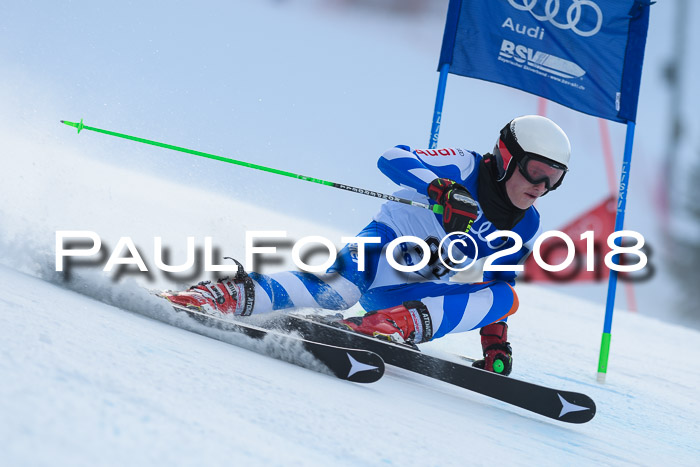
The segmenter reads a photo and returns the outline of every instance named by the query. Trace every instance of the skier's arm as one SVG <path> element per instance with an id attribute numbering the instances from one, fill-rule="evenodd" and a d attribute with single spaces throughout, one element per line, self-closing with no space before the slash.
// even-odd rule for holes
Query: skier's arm
<path id="1" fill-rule="evenodd" d="M 428 150 L 424 149 L 412 150 L 409 146 L 401 145 L 390 149 L 383 154 L 378 161 L 378 168 L 389 178 L 400 186 L 412 188 L 422 194 L 427 194 L 428 185 L 437 178 L 446 178 L 462 184 L 475 167 L 475 155 L 469 151 L 461 149 L 442 149 Z"/>

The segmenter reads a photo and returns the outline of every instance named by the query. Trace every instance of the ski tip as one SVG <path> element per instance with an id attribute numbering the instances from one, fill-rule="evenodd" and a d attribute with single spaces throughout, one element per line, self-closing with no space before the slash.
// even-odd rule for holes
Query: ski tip
<path id="1" fill-rule="evenodd" d="M 561 411 L 558 418 L 561 421 L 578 424 L 585 423 L 593 419 L 596 413 L 597 409 L 595 402 L 587 395 L 578 393 L 558 392 L 558 397 L 561 403 Z"/>
<path id="2" fill-rule="evenodd" d="M 385 364 L 383 359 L 378 355 L 373 352 L 355 349 L 345 349 L 350 368 L 344 368 L 345 375 L 335 374 L 341 378 L 352 382 L 361 383 L 372 383 L 377 381 L 383 376 L 385 369 Z"/>

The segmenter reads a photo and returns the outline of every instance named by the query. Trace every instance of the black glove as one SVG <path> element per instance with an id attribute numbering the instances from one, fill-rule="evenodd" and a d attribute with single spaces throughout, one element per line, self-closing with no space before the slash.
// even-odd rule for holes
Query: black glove
<path id="1" fill-rule="evenodd" d="M 468 232 L 478 215 L 478 205 L 466 188 L 459 184 L 451 180 L 444 178 L 437 178 L 430 183 L 428 187 L 428 196 L 444 208 L 443 217 L 443 225 L 447 233 L 456 232 Z"/>

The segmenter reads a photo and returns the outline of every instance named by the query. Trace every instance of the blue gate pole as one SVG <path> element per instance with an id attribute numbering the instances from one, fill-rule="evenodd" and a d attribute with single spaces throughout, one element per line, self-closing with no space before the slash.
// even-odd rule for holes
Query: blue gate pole
<path id="1" fill-rule="evenodd" d="M 618 272 L 611 269 L 609 275 L 608 289 L 604 325 L 601 344 L 597 377 L 598 383 L 604 383 L 606 376 L 611 337 L 611 332 L 616 290 L 618 276 Z M 615 223 L 615 232 L 623 230 L 628 186 L 629 186 L 629 176 L 632 154 L 635 126 L 635 122 L 628 122 L 627 127 L 625 145 L 618 196 L 617 211 Z M 612 257 L 613 264 L 619 264 L 619 254 Z"/>
<path id="2" fill-rule="evenodd" d="M 441 117 L 448 74 L 450 63 L 444 63 L 440 68 L 440 72 L 433 119 L 429 148 L 433 149 L 437 148 L 440 127 L 441 121 Z"/>

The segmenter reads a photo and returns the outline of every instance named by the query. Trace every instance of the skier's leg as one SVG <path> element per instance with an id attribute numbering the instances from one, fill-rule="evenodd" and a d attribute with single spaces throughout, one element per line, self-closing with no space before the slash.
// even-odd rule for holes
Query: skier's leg
<path id="1" fill-rule="evenodd" d="M 245 283 L 241 280 L 221 279 L 216 282 L 204 281 L 183 292 L 165 292 L 158 294 L 178 305 L 198 309 L 203 312 L 239 315 L 259 314 L 273 311 L 307 307 L 337 310 L 344 310 L 357 303 L 361 295 L 360 288 L 337 271 L 324 274 L 315 274 L 293 271 L 287 271 L 266 275 L 252 272 L 248 274 L 244 273 Z"/>
<path id="2" fill-rule="evenodd" d="M 388 226 L 372 221 L 357 237 L 379 237 L 381 242 L 365 245 L 364 271 L 359 271 L 358 260 L 358 244 L 348 244 L 339 253 L 336 261 L 325 274 L 315 274 L 292 271 L 269 274 L 249 273 L 255 285 L 255 313 L 263 313 L 275 310 L 282 310 L 307 307 L 334 310 L 344 310 L 354 305 L 374 280 L 384 244 L 396 237 L 395 233 Z"/>
<path id="3" fill-rule="evenodd" d="M 506 375 L 510 373 L 512 366 L 512 349 L 507 340 L 507 329 L 506 318 L 518 310 L 518 298 L 514 290 L 506 281 L 493 281 L 484 283 L 462 284 L 439 282 L 430 282 L 373 288 L 360 299 L 365 309 L 376 309 L 362 317 L 345 319 L 339 322 L 357 332 L 397 342 L 410 341 L 416 343 L 426 342 L 449 333 L 460 332 L 481 328 L 480 333 L 484 359 L 475 362 L 474 366 Z"/>
<path id="4" fill-rule="evenodd" d="M 287 271 L 267 275 L 255 273 L 249 273 L 254 282 L 256 301 L 254 310 L 256 314 L 269 312 L 275 310 L 283 310 L 308 307 L 335 310 L 341 310 L 346 309 L 355 304 L 361 295 L 357 286 L 337 273 L 315 274 L 292 271 Z"/>
<path id="5" fill-rule="evenodd" d="M 248 274 L 239 266 L 239 271 L 233 279 L 225 278 L 215 283 L 208 281 L 200 283 L 183 292 L 161 292 L 161 296 L 181 306 L 195 308 L 208 313 L 243 315 L 266 313 L 275 310 L 283 310 L 306 307 L 339 310 L 346 309 L 357 303 L 362 293 L 370 287 L 377 273 L 377 268 L 384 245 L 396 237 L 392 229 L 383 224 L 372 221 L 357 237 L 378 237 L 380 242 L 366 245 L 365 252 L 364 271 L 359 271 L 358 260 L 358 244 L 348 244 L 341 250 L 336 261 L 325 274 L 315 274 L 291 271 L 266 275 L 253 272 Z"/>
<path id="6" fill-rule="evenodd" d="M 378 334 L 391 335 L 390 329 L 386 329 L 386 323 L 405 323 L 405 329 L 398 325 L 400 335 L 405 339 L 410 338 L 412 333 L 420 334 L 422 341 L 438 338 L 450 333 L 467 331 L 505 320 L 509 316 L 518 310 L 518 298 L 514 290 L 507 282 L 493 281 L 484 283 L 463 284 L 443 282 L 424 282 L 372 288 L 359 301 L 365 309 L 380 311 L 367 313 L 363 318 L 345 320 L 350 327 L 360 332 L 373 335 Z"/>

